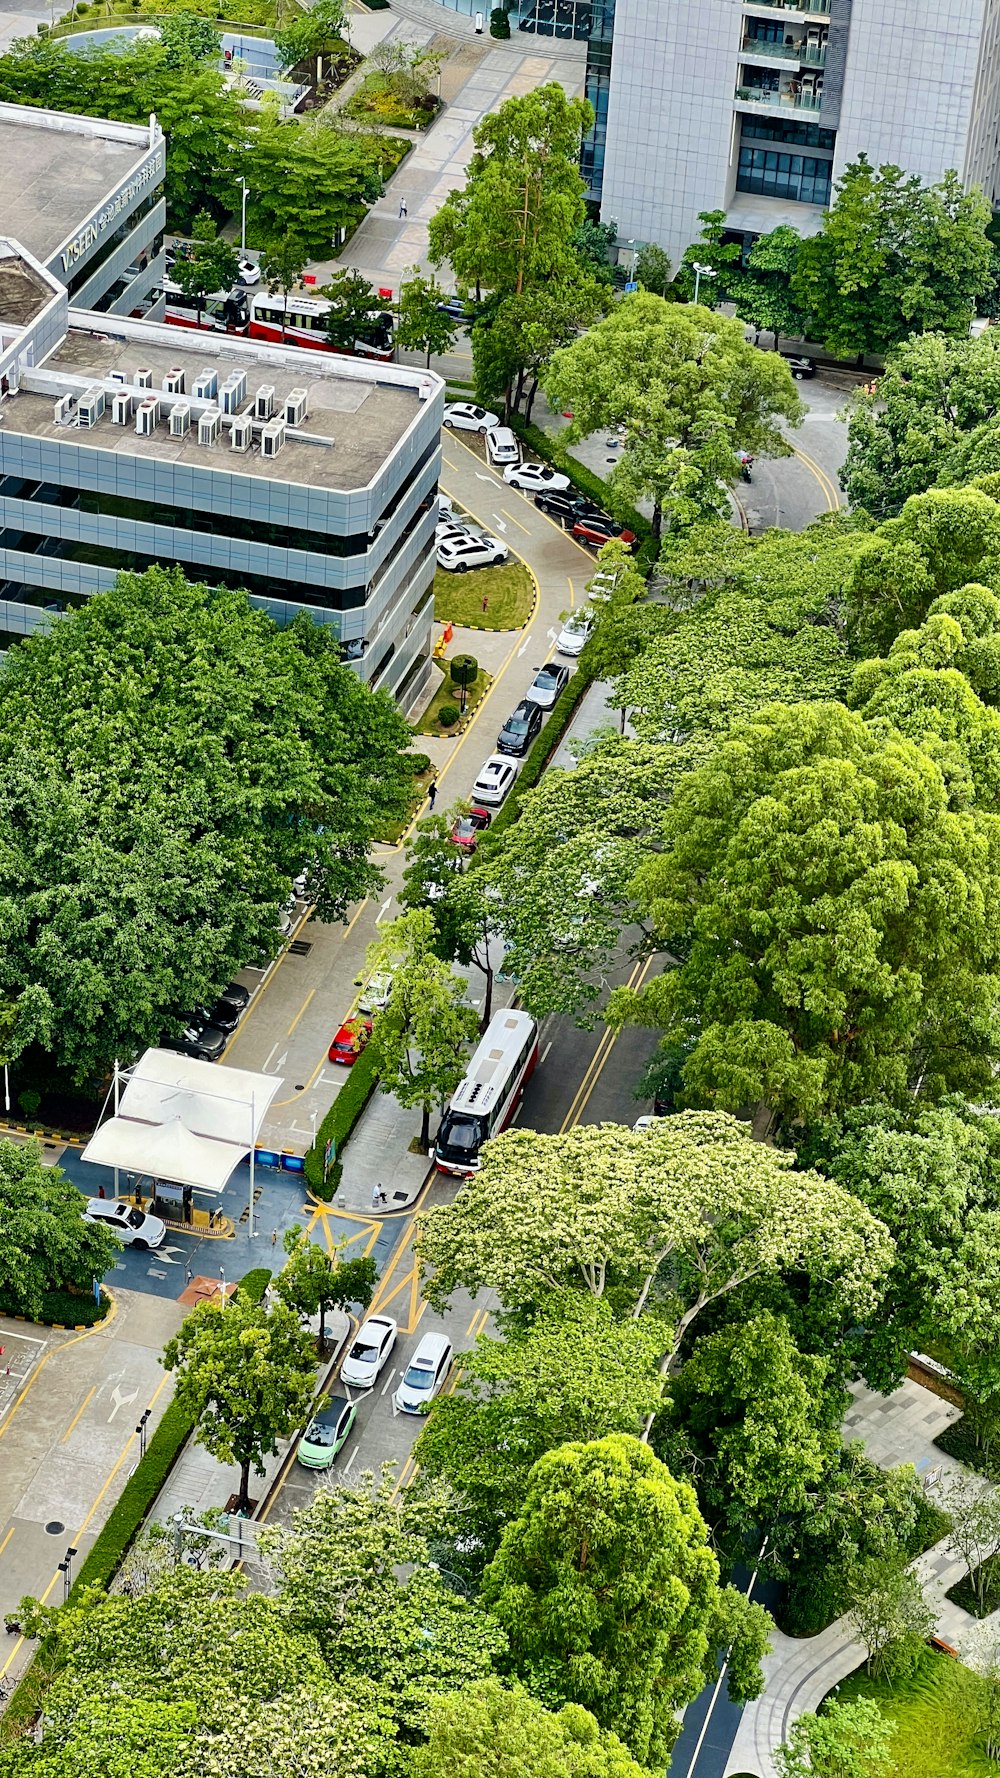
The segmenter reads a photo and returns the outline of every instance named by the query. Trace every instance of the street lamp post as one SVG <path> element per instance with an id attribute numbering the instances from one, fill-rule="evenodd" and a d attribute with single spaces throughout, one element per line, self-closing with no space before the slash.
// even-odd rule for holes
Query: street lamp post
<path id="1" fill-rule="evenodd" d="M 147 1423 L 151 1414 L 151 1409 L 145 1409 L 135 1430 L 140 1440 L 140 1459 L 145 1456 L 146 1452 L 148 1435 L 147 1430 Z"/>
<path id="2" fill-rule="evenodd" d="M 698 304 L 701 277 L 712 278 L 716 276 L 714 269 L 707 265 L 694 262 L 693 267 L 695 278 L 694 303 Z"/>
<path id="3" fill-rule="evenodd" d="M 246 180 L 241 178 L 242 195 L 241 202 L 241 257 L 245 257 L 246 251 L 246 212 L 248 192 L 248 186 Z"/>
<path id="4" fill-rule="evenodd" d="M 72 1583 L 72 1565 L 73 1559 L 78 1553 L 78 1549 L 74 1546 L 69 1546 L 63 1561 L 58 1564 L 58 1570 L 63 1576 L 63 1601 L 67 1603 Z"/>

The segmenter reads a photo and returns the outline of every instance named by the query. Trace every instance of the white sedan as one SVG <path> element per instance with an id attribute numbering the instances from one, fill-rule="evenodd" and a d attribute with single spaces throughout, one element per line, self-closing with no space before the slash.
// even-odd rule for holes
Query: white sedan
<path id="1" fill-rule="evenodd" d="M 532 462 L 526 462 L 518 464 L 510 464 L 503 472 L 505 481 L 516 487 L 533 493 L 546 490 L 553 491 L 564 491 L 569 489 L 570 483 L 569 477 L 543 464 Z"/>
<path id="2" fill-rule="evenodd" d="M 258 263 L 246 257 L 240 257 L 239 262 L 239 282 L 246 286 L 254 286 L 260 281 L 261 271 Z"/>
<path id="3" fill-rule="evenodd" d="M 498 806 L 503 802 L 511 789 L 517 776 L 517 766 L 506 756 L 495 753 L 487 758 L 480 770 L 473 786 L 472 795 L 473 801 L 491 806 Z"/>
<path id="4" fill-rule="evenodd" d="M 568 618 L 556 642 L 556 649 L 558 653 L 566 656 L 575 657 L 579 655 L 593 630 L 593 621 L 589 614 L 581 613 Z"/>
<path id="5" fill-rule="evenodd" d="M 373 1316 L 365 1321 L 342 1364 L 340 1378 L 342 1383 L 359 1389 L 373 1387 L 395 1345 L 398 1331 L 396 1320 L 385 1316 Z"/>
<path id="6" fill-rule="evenodd" d="M 486 533 L 477 537 L 470 533 L 463 535 L 452 534 L 437 540 L 437 561 L 440 568 L 449 572 L 465 573 L 468 569 L 500 564 L 507 560 L 509 553 L 508 545 Z"/>
<path id="7" fill-rule="evenodd" d="M 446 405 L 443 414 L 443 423 L 456 429 L 467 430 L 484 433 L 500 424 L 499 416 L 473 403 L 459 402 Z"/>

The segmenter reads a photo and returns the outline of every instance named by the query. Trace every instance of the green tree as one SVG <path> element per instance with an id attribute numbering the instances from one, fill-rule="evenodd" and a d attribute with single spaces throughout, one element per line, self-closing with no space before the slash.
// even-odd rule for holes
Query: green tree
<path id="1" fill-rule="evenodd" d="M 584 219 L 583 184 L 579 171 L 580 140 L 593 123 L 593 110 L 586 100 L 568 98 L 563 87 L 552 81 L 521 97 L 508 98 L 473 129 L 474 148 L 462 190 L 453 190 L 429 225 L 429 256 L 433 266 L 449 260 L 460 286 L 514 295 L 566 275 L 575 262 L 573 235 Z"/>
<path id="2" fill-rule="evenodd" d="M 249 186 L 248 219 L 253 238 L 268 243 L 280 241 L 289 230 L 300 240 L 311 258 L 327 259 L 341 231 L 356 223 L 383 190 L 383 156 L 379 143 L 368 133 L 347 129 L 336 117 L 319 111 L 305 122 L 284 121 L 267 111 L 256 114 L 256 126 L 242 164 Z"/>
<path id="3" fill-rule="evenodd" d="M 840 480 L 853 506 L 865 508 L 877 521 L 897 516 L 910 495 L 923 493 L 946 474 L 949 480 L 969 480 L 974 472 L 956 475 L 965 445 L 982 427 L 990 430 L 1000 411 L 1000 334 L 993 328 L 976 337 L 951 338 L 940 332 L 919 333 L 895 346 L 873 392 L 857 391 L 848 409 L 848 449 Z"/>
<path id="4" fill-rule="evenodd" d="M 868 1458 L 860 1442 L 845 1445 L 817 1484 L 810 1489 L 804 1509 L 783 1515 L 770 1540 L 770 1558 L 775 1571 L 788 1582 L 788 1598 L 782 1614 L 786 1629 L 799 1636 L 812 1636 L 850 1609 L 860 1574 L 883 1564 L 901 1568 L 926 1545 L 928 1503 L 912 1465 L 883 1468 Z M 932 1529 L 937 1536 L 947 1527 L 939 1521 Z"/>
<path id="5" fill-rule="evenodd" d="M 535 1688 L 591 1710 L 601 1726 L 617 1735 L 641 1765 L 662 1767 L 679 1727 L 675 1712 L 697 1695 L 714 1669 L 716 1652 L 730 1639 L 742 1642 L 748 1657 L 737 1681 L 732 1670 L 729 1689 L 736 1699 L 751 1699 L 763 1688 L 758 1661 L 768 1649 L 769 1618 L 762 1608 L 720 1588 L 718 1567 L 691 1487 L 678 1482 L 639 1439 L 615 1435 L 589 1443 L 568 1443 L 542 1457 L 533 1468 L 522 1508 L 504 1531 L 499 1551 L 484 1574 L 483 1597 L 509 1634 L 514 1657 Z"/>
<path id="6" fill-rule="evenodd" d="M 278 1440 L 288 1437 L 305 1423 L 315 1388 L 315 1349 L 292 1311 L 280 1303 L 268 1311 L 238 1291 L 229 1302 L 204 1301 L 187 1316 L 178 1333 L 164 1346 L 163 1367 L 175 1372 L 175 1399 L 198 1419 L 197 1439 L 218 1461 L 240 1465 L 237 1511 L 248 1512 L 250 1467 L 263 1476 L 265 1456 L 275 1454 Z"/>
<path id="7" fill-rule="evenodd" d="M 76 1187 L 57 1168 L 43 1165 L 41 1146 L 34 1142 L 17 1143 L 0 1139 L 0 1299 L 4 1312 L 34 1318 L 43 1313 L 45 1292 L 68 1289 L 90 1298 L 94 1282 L 103 1278 L 113 1265 L 122 1244 L 113 1232 L 84 1218 L 85 1201 Z"/>
<path id="8" fill-rule="evenodd" d="M 179 570 L 156 569 L 130 576 L 12 654 L 0 684 L 0 780 L 4 810 L 0 902 L 5 933 L 5 993 L 16 998 L 30 983 L 35 1017 L 50 1009 L 53 1053 L 80 1080 L 151 1042 L 248 962 L 273 955 L 279 941 L 279 914 L 295 875 L 308 868 L 321 918 L 336 919 L 377 881 L 368 851 L 373 833 L 404 809 L 412 778 L 403 753 L 411 737 L 387 695 L 373 696 L 340 661 L 336 638 L 307 619 L 282 630 L 239 591 L 188 584 Z"/>
<path id="9" fill-rule="evenodd" d="M 496 937 L 493 901 L 478 873 L 464 873 L 451 834 L 456 821 L 472 806 L 463 801 L 444 814 L 425 817 L 415 828 L 406 847 L 406 866 L 399 900 L 404 908 L 428 910 L 433 922 L 432 949 L 446 964 L 455 961 L 475 968 L 483 978 L 483 998 L 479 1029 L 483 1032 L 491 1019 L 495 969 L 491 941 Z"/>
<path id="10" fill-rule="evenodd" d="M 432 1105 L 442 1105 L 464 1076 L 467 1044 L 476 1034 L 478 1020 L 475 1010 L 465 1003 L 465 983 L 434 953 L 434 918 L 425 910 L 416 909 L 389 923 L 366 952 L 367 974 L 382 972 L 393 976 L 393 992 L 388 1005 L 377 1015 L 370 1043 L 376 1072 L 383 1091 L 393 1093 L 404 1107 L 421 1106 L 422 1120 L 419 1141 L 425 1153 L 429 1145 L 429 1126 Z"/>
<path id="11" fill-rule="evenodd" d="M 669 303 L 640 291 L 621 300 L 606 318 L 553 356 L 544 377 L 545 394 L 553 408 L 574 413 L 564 438 L 569 443 L 603 427 L 625 426 L 625 444 L 610 484 L 629 500 L 647 496 L 653 501 L 655 534 L 665 520 L 681 528 L 727 506 L 720 484 L 737 476 L 737 449 L 783 456 L 789 449 L 777 420 L 798 424 L 803 411 L 786 363 L 775 354 L 762 353 L 746 343 L 742 324 L 703 309 Z"/>
<path id="12" fill-rule="evenodd" d="M 900 516 L 881 525 L 858 552 L 843 590 L 849 640 L 854 653 L 886 652 L 899 631 L 917 628 L 935 600 L 977 580 L 989 583 L 1000 571 L 1000 506 L 993 490 L 973 488 L 933 490 L 908 500 Z"/>
<path id="13" fill-rule="evenodd" d="M 173 275 L 181 290 L 196 301 L 197 320 L 200 325 L 206 297 L 217 292 L 228 293 L 237 280 L 239 273 L 238 255 L 230 243 L 217 236 L 214 220 L 207 212 L 201 212 L 193 221 L 191 232 L 192 237 L 190 250 L 186 257 L 175 259 Z"/>
<path id="14" fill-rule="evenodd" d="M 568 345 L 584 326 L 594 321 L 607 305 L 606 288 L 593 278 L 569 273 L 558 279 L 489 301 L 470 330 L 477 392 L 483 400 L 503 401 L 505 413 L 523 406 L 524 416 L 529 420 L 541 375 L 556 349 Z"/>
<path id="15" fill-rule="evenodd" d="M 415 1750 L 410 1768 L 415 1778 L 502 1778 L 514 1773 L 544 1773 L 547 1778 L 643 1778 L 643 1773 L 617 1737 L 602 1731 L 593 1715 L 574 1704 L 555 1711 L 548 1710 L 519 1685 L 509 1688 L 490 1678 L 458 1692 L 436 1697 L 429 1713 L 426 1743 Z"/>
<path id="16" fill-rule="evenodd" d="M 175 1770 L 174 1778 L 255 1778 L 259 1774 L 281 1773 L 284 1778 L 312 1778 L 312 1774 L 349 1771 L 353 1778 L 387 1778 L 398 1769 L 395 1719 L 389 1695 L 353 1683 L 349 1691 L 325 1686 L 299 1689 L 259 1703 L 251 1712 L 237 1707 L 223 1727 L 194 1736 Z"/>
<path id="17" fill-rule="evenodd" d="M 949 1540 L 965 1563 L 968 1571 L 968 1580 L 979 1607 L 979 1615 L 984 1617 L 987 1582 L 989 1578 L 988 1561 L 1000 1548 L 1000 1492 L 990 1487 L 984 1487 L 981 1479 L 963 1469 L 954 1469 L 939 1476 L 935 1484 L 935 1496 L 950 1520 Z"/>
<path id="18" fill-rule="evenodd" d="M 429 367 L 432 354 L 440 355 L 451 351 L 457 334 L 457 324 L 441 307 L 447 294 L 432 276 L 424 277 L 415 266 L 400 285 L 398 304 L 397 345 L 401 350 L 426 352 L 425 363 Z"/>
<path id="19" fill-rule="evenodd" d="M 168 67 L 188 69 L 207 62 L 217 62 L 220 54 L 219 34 L 212 20 L 189 10 L 166 14 L 158 23 L 160 42 L 165 52 L 165 62 Z"/>
<path id="20" fill-rule="evenodd" d="M 939 766 L 915 744 L 830 702 L 767 706 L 704 764 L 679 782 L 663 822 L 662 851 L 642 864 L 632 887 L 663 948 L 682 960 L 638 993 L 616 989 L 607 1014 L 615 1026 L 636 1017 L 663 1029 L 668 1044 L 694 1039 L 683 1073 L 688 1096 L 719 1107 L 755 1106 L 759 1127 L 880 1097 L 899 1103 L 965 1088 L 984 1088 L 992 1076 L 992 1007 L 1000 941 L 992 888 L 1000 863 L 1000 835 L 977 811 L 952 812 Z"/>
<path id="21" fill-rule="evenodd" d="M 987 1758 L 995 1760 L 1000 1756 L 1000 1649 L 997 1644 L 993 1626 L 987 1622 L 976 1626 L 963 1642 L 961 1652 L 963 1663 L 977 1674 L 980 1684 L 976 1701 L 979 1733 L 984 1743 Z"/>
<path id="22" fill-rule="evenodd" d="M 300 61 L 326 50 L 336 51 L 345 48 L 342 39 L 348 15 L 347 0 L 318 0 L 306 10 L 298 10 L 274 31 L 274 40 L 283 69 L 293 69 Z"/>
<path id="23" fill-rule="evenodd" d="M 893 1251 L 882 1224 L 851 1195 L 815 1173 L 796 1171 L 792 1154 L 754 1142 L 745 1126 L 722 1114 L 687 1112 L 637 1133 L 617 1125 L 579 1126 L 557 1137 L 513 1129 L 485 1145 L 482 1167 L 452 1203 L 423 1212 L 416 1246 L 429 1301 L 445 1307 L 456 1288 L 496 1290 L 508 1311 L 533 1311 L 552 1290 L 581 1289 L 637 1316 L 653 1301 L 663 1317 L 664 1370 L 672 1362 L 690 1325 L 705 1307 L 753 1280 L 798 1271 L 832 1280 L 843 1302 L 860 1315 L 873 1308 Z"/>
<path id="24" fill-rule="evenodd" d="M 710 267 L 714 275 L 707 283 L 702 277 L 699 294 L 703 288 L 708 306 L 731 300 L 732 289 L 739 276 L 743 248 L 737 240 L 724 238 L 728 232 L 728 223 L 724 209 L 698 213 L 703 232 L 685 251 L 676 275 L 676 284 L 689 302 L 693 301 L 696 281 L 695 268 L 697 264 Z"/>
<path id="25" fill-rule="evenodd" d="M 802 242 L 791 281 L 792 295 L 809 317 L 808 332 L 838 356 L 886 352 L 909 335 L 933 330 L 967 336 L 977 297 L 991 285 L 992 248 L 986 232 L 991 208 L 978 187 L 967 193 L 953 170 L 931 187 L 889 163 L 876 169 L 862 153 L 844 172 L 818 234 Z"/>
<path id="26" fill-rule="evenodd" d="M 611 255 L 617 243 L 617 223 L 612 220 L 604 223 L 585 217 L 573 232 L 571 244 L 586 278 L 610 288 L 614 282 Z"/>
<path id="27" fill-rule="evenodd" d="M 785 1742 L 775 1750 L 775 1760 L 780 1778 L 890 1778 L 895 1763 L 891 1752 L 892 1724 L 872 1699 L 860 1698 L 851 1702 L 828 1702 L 821 1715 L 806 1713 L 798 1718 Z"/>
<path id="28" fill-rule="evenodd" d="M 803 311 L 793 296 L 791 283 L 797 264 L 802 238 L 789 225 L 781 225 L 765 235 L 757 237 L 740 272 L 734 272 L 729 279 L 730 292 L 739 318 L 753 326 L 758 339 L 761 332 L 798 337 L 805 332 L 807 322 Z"/>
<path id="29" fill-rule="evenodd" d="M 459 1533 L 449 1552 L 449 1562 L 477 1573 L 495 1551 L 504 1525 L 519 1510 L 533 1463 L 548 1450 L 568 1440 L 592 1440 L 616 1431 L 637 1434 L 660 1403 L 664 1383 L 657 1372 L 664 1334 L 655 1317 L 617 1319 L 607 1300 L 561 1291 L 543 1300 L 529 1321 L 512 1320 L 502 1341 L 480 1333 L 472 1351 L 463 1355 L 462 1374 L 454 1391 L 437 1399 L 420 1434 L 416 1453 L 422 1476 L 451 1485 L 463 1505 Z M 474 1527 L 473 1547 L 469 1561 L 469 1526 Z"/>
<path id="30" fill-rule="evenodd" d="M 663 248 L 655 244 L 649 243 L 642 247 L 636 257 L 634 279 L 648 292 L 665 298 L 671 282 L 671 261 Z"/>
<path id="31" fill-rule="evenodd" d="M 341 268 L 333 273 L 321 293 L 331 304 L 327 319 L 327 336 L 332 343 L 347 351 L 353 350 L 356 341 L 363 337 L 378 309 L 378 299 L 374 287 L 360 273 L 348 268 Z"/>
<path id="32" fill-rule="evenodd" d="M 326 1334 L 325 1317 L 330 1308 L 337 1306 L 345 1308 L 357 1302 L 364 1310 L 371 1302 L 378 1276 L 377 1262 L 370 1256 L 341 1260 L 339 1252 L 329 1254 L 300 1228 L 293 1227 L 285 1231 L 282 1244 L 288 1259 L 274 1282 L 274 1290 L 279 1299 L 298 1316 L 307 1320 L 318 1313 L 320 1317 L 318 1341 L 320 1351 L 324 1351 Z"/>
<path id="33" fill-rule="evenodd" d="M 926 1601 L 917 1573 L 895 1561 L 868 1564 L 858 1571 L 852 1587 L 852 1602 L 849 1617 L 851 1628 L 867 1649 L 867 1669 L 873 1676 L 894 1682 L 913 1672 L 922 1658 L 927 1641 L 936 1630 L 936 1614 Z"/>
<path id="34" fill-rule="evenodd" d="M 287 231 L 281 238 L 265 248 L 260 255 L 260 270 L 263 281 L 270 295 L 280 291 L 283 299 L 282 322 L 282 341 L 286 334 L 288 296 L 301 278 L 309 257 L 304 243 L 291 231 Z"/>

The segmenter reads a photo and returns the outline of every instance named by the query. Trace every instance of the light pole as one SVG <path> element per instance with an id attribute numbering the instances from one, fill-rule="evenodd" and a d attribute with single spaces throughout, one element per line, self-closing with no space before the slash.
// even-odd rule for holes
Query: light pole
<path id="1" fill-rule="evenodd" d="M 78 1551 L 75 1546 L 69 1546 L 63 1561 L 58 1564 L 58 1570 L 63 1574 L 63 1600 L 67 1603 L 72 1583 L 72 1562 Z"/>
<path id="2" fill-rule="evenodd" d="M 140 1421 L 135 1430 L 140 1440 L 140 1459 L 145 1456 L 147 1445 L 147 1423 L 150 1417 L 151 1409 L 146 1409 L 141 1416 Z"/>
<path id="3" fill-rule="evenodd" d="M 246 212 L 248 192 L 248 186 L 246 180 L 241 178 L 240 182 L 242 187 L 241 210 L 241 257 L 245 257 L 246 251 Z"/>
<path id="4" fill-rule="evenodd" d="M 701 277 L 712 278 L 716 276 L 714 269 L 709 266 L 694 262 L 693 267 L 695 278 L 694 303 L 698 304 Z"/>

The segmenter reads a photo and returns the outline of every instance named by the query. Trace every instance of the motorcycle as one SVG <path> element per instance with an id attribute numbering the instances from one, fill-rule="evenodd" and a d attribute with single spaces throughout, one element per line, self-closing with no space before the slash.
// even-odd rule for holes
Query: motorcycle
<path id="1" fill-rule="evenodd" d="M 739 458 L 741 479 L 746 483 L 750 484 L 752 479 L 750 472 L 754 461 L 753 457 L 745 453 L 741 453 Z"/>

